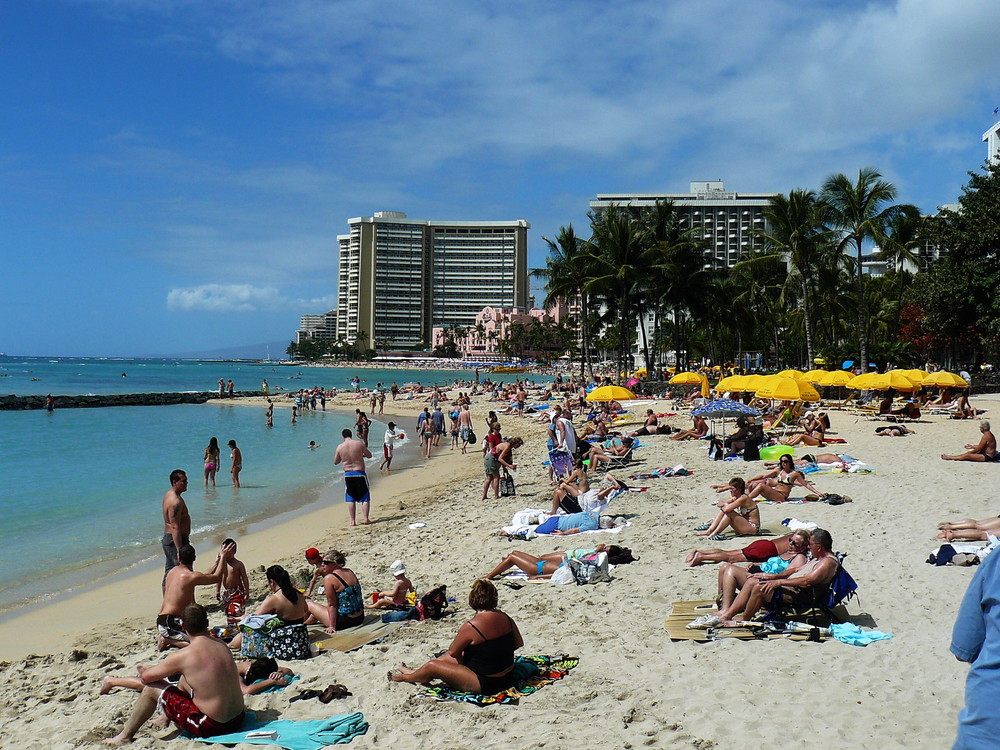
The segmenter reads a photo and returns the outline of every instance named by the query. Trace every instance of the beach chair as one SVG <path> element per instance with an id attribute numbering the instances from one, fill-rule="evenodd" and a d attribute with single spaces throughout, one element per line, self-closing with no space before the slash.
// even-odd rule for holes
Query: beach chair
<path id="1" fill-rule="evenodd" d="M 635 448 L 633 447 L 628 450 L 623 456 L 610 456 L 611 461 L 602 467 L 606 472 L 616 468 L 620 468 L 628 466 L 632 462 Z"/>
<path id="2" fill-rule="evenodd" d="M 842 623 L 848 619 L 837 610 L 843 610 L 842 604 L 857 596 L 858 584 L 844 567 L 843 561 L 847 554 L 837 553 L 838 568 L 836 573 L 828 584 L 809 588 L 812 596 L 810 601 L 800 605 L 779 605 L 768 614 L 766 619 L 803 622 L 807 624 L 828 624 L 832 622 Z"/>
<path id="3" fill-rule="evenodd" d="M 858 394 L 857 390 L 852 392 L 846 396 L 842 401 L 831 401 L 825 404 L 825 408 L 830 409 L 837 409 L 839 410 L 848 408 L 848 405 L 855 401 Z"/>

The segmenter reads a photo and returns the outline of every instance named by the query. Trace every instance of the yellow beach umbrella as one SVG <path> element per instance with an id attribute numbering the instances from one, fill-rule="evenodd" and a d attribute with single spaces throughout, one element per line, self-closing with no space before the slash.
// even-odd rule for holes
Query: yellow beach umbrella
<path id="1" fill-rule="evenodd" d="M 855 377 L 852 373 L 842 370 L 836 370 L 825 373 L 817 383 L 822 386 L 834 386 L 839 387 L 844 386 Z"/>
<path id="2" fill-rule="evenodd" d="M 869 372 L 852 378 L 844 385 L 854 390 L 868 390 L 872 389 L 873 380 L 880 374 L 876 372 Z"/>
<path id="3" fill-rule="evenodd" d="M 959 376 L 948 371 L 940 371 L 929 375 L 922 381 L 922 385 L 931 386 L 942 388 L 946 387 L 953 388 L 965 388 L 969 387 L 969 383 Z"/>
<path id="4" fill-rule="evenodd" d="M 700 385 L 702 381 L 703 376 L 698 373 L 689 371 L 683 371 L 685 372 L 680 372 L 670 378 L 669 383 L 677 385 Z"/>
<path id="5" fill-rule="evenodd" d="M 748 391 L 755 392 L 766 378 L 765 376 L 758 374 L 754 374 L 746 376 L 745 389 Z"/>
<path id="6" fill-rule="evenodd" d="M 825 370 L 819 369 L 815 369 L 805 373 L 801 379 L 814 384 L 819 383 L 823 376 L 829 373 Z"/>
<path id="7" fill-rule="evenodd" d="M 871 380 L 871 390 L 885 390 L 892 389 L 907 392 L 919 390 L 920 385 L 915 384 L 904 374 L 901 371 L 894 370 L 878 375 Z"/>
<path id="8" fill-rule="evenodd" d="M 615 400 L 632 400 L 637 398 L 633 392 L 623 387 L 611 385 L 596 388 L 587 395 L 586 400 L 596 402 L 605 402 Z"/>
<path id="9" fill-rule="evenodd" d="M 782 377 L 787 377 L 799 380 L 803 379 L 805 374 L 801 371 L 794 369 L 787 369 L 776 374 Z"/>
<path id="10" fill-rule="evenodd" d="M 741 392 L 747 390 L 747 376 L 737 375 L 733 375 L 722 379 L 717 383 L 716 388 L 717 392 Z"/>
<path id="11" fill-rule="evenodd" d="M 781 400 L 800 400 L 814 402 L 820 399 L 819 394 L 811 384 L 791 378 L 779 376 L 771 376 L 755 391 L 758 397 Z"/>

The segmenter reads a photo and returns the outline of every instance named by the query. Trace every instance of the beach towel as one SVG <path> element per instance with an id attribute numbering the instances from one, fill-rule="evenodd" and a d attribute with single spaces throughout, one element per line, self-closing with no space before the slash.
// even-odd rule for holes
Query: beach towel
<path id="1" fill-rule="evenodd" d="M 550 684 L 565 677 L 579 662 L 579 658 L 562 655 L 551 656 L 545 655 L 516 657 L 514 669 L 519 678 L 512 687 L 494 695 L 488 695 L 456 690 L 444 685 L 432 685 L 424 689 L 423 696 L 440 701 L 458 701 L 480 706 L 499 704 L 518 704 L 521 697 L 529 695 Z"/>
<path id="2" fill-rule="evenodd" d="M 547 510 L 539 509 L 525 509 L 514 514 L 511 525 L 502 527 L 502 532 L 509 536 L 515 536 L 522 539 L 529 540 L 539 536 L 535 531 L 539 525 L 551 517 Z M 611 528 L 580 532 L 582 534 L 611 533 L 619 533 L 623 527 L 613 527 Z M 594 509 L 598 513 L 603 512 L 607 504 Z M 626 521 L 625 526 L 631 526 L 631 522 Z"/>
<path id="3" fill-rule="evenodd" d="M 321 625 L 309 626 L 311 642 L 322 651 L 337 650 L 345 653 L 382 638 L 392 632 L 400 626 L 401 622 L 383 622 L 379 615 L 367 615 L 362 625 L 339 631 L 333 634 L 326 633 Z"/>
<path id="4" fill-rule="evenodd" d="M 692 476 L 694 473 L 686 469 L 681 463 L 674 467 L 664 467 L 657 469 L 650 473 L 644 473 L 631 475 L 628 479 L 637 481 L 664 477 L 669 477 Z"/>
<path id="5" fill-rule="evenodd" d="M 835 639 L 850 645 L 861 646 L 865 646 L 873 642 L 893 638 L 892 634 L 882 632 L 874 630 L 865 631 L 853 623 L 833 623 L 830 628 L 832 634 Z"/>
<path id="6" fill-rule="evenodd" d="M 253 712 L 247 711 L 243 729 L 239 732 L 207 738 L 189 738 L 208 743 L 274 745 L 294 750 L 318 750 L 323 747 L 336 744 L 347 744 L 356 737 L 367 733 L 369 726 L 360 712 L 332 716 L 326 719 L 298 721 L 292 720 L 276 720 L 268 722 L 260 722 Z M 248 733 L 275 732 L 277 737 L 248 737 Z"/>

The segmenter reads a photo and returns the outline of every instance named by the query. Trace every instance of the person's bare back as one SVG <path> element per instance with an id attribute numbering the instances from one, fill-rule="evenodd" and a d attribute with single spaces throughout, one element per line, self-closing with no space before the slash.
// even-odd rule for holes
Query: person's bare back
<path id="1" fill-rule="evenodd" d="M 365 458 L 371 458 L 372 454 L 362 441 L 349 437 L 345 437 L 343 441 L 336 449 L 334 460 L 335 465 L 343 464 L 344 471 L 365 471 Z"/>

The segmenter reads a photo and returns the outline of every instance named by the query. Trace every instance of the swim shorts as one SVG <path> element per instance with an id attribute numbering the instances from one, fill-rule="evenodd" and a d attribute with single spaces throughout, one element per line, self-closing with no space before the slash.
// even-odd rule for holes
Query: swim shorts
<path id="1" fill-rule="evenodd" d="M 245 614 L 246 592 L 238 589 L 226 589 L 222 591 L 221 604 L 226 615 L 229 626 L 235 626 Z"/>
<path id="2" fill-rule="evenodd" d="M 741 550 L 748 561 L 757 563 L 763 562 L 779 554 L 774 543 L 770 540 L 763 539 L 756 541 Z"/>
<path id="3" fill-rule="evenodd" d="M 370 502 L 369 486 L 365 472 L 361 471 L 345 471 L 345 478 L 346 502 L 351 503 L 366 503 Z"/>
<path id="4" fill-rule="evenodd" d="M 188 642 L 189 638 L 182 628 L 182 620 L 180 616 L 167 614 L 162 614 L 157 617 L 156 622 L 158 634 L 166 639 Z"/>
<path id="5" fill-rule="evenodd" d="M 177 688 L 172 686 L 166 688 L 162 691 L 158 702 L 161 710 L 184 732 L 198 738 L 206 738 L 236 732 L 241 728 L 245 717 L 245 711 L 227 722 L 219 722 L 201 712 L 193 701 L 188 695 Z"/>

